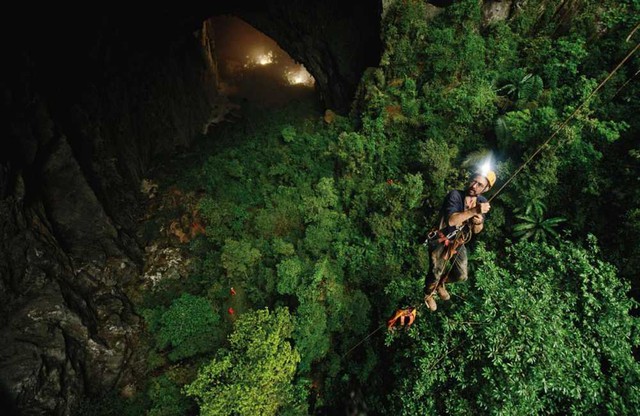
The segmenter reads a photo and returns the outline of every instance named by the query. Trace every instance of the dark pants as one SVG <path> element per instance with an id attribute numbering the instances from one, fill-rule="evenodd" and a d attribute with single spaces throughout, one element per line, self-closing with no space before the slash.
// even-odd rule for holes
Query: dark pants
<path id="1" fill-rule="evenodd" d="M 445 283 L 453 283 L 467 280 L 467 253 L 465 245 L 458 247 L 457 253 L 453 255 L 449 261 L 443 260 L 443 253 L 445 249 L 445 245 L 438 244 L 434 249 L 430 250 L 431 264 L 431 269 L 425 279 L 425 295 L 433 294 L 437 287 Z"/>

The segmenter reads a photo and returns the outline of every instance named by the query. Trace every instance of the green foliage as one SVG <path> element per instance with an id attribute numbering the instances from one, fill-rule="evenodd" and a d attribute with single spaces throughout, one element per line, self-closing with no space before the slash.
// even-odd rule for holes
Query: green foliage
<path id="1" fill-rule="evenodd" d="M 153 402 L 170 409 L 186 405 L 174 389 L 183 384 L 205 414 L 277 414 L 335 413 L 354 402 L 348 395 L 354 391 L 373 414 L 538 414 L 633 414 L 638 408 L 638 370 L 630 349 L 637 344 L 637 321 L 630 317 L 631 304 L 615 271 L 601 257 L 618 262 L 626 276 L 637 276 L 640 193 L 638 189 L 638 84 L 631 82 L 638 58 L 624 67 L 511 183 L 494 203 L 484 231 L 476 238 L 488 244 L 470 252 L 470 281 L 452 287 L 453 301 L 428 317 L 421 314 L 411 331 L 387 337 L 388 349 L 379 335 L 368 337 L 394 309 L 420 300 L 429 255 L 420 243 L 436 221 L 443 196 L 451 189 L 462 189 L 476 156 L 489 148 L 498 158 L 498 185 L 510 177 L 562 123 L 629 49 L 624 39 L 637 24 L 638 2 L 552 2 L 537 0 L 513 3 L 509 19 L 487 25 L 482 20 L 482 2 L 462 1 L 436 11 L 424 1 L 392 2 L 386 10 L 382 28 L 384 48 L 379 67 L 365 70 L 349 115 L 326 124 L 319 113 L 300 103 L 274 110 L 247 108 L 247 123 L 221 126 L 201 165 L 188 172 L 193 187 L 206 193 L 199 206 L 208 234 L 192 247 L 198 259 L 195 276 L 172 284 L 147 313 L 150 332 L 161 350 L 150 357 L 156 373 L 167 374 L 166 353 L 176 369 L 201 369 L 196 381 L 157 378 L 148 393 Z M 212 343 L 175 325 L 180 310 L 204 327 L 203 334 L 222 333 L 236 319 L 236 327 L 225 350 L 219 337 Z M 604 240 L 605 253 L 553 238 L 560 223 L 574 236 L 595 232 Z M 191 309 L 174 298 L 186 291 L 219 310 L 233 309 L 235 314 L 211 323 L 212 308 Z M 514 245 L 504 237 L 513 233 L 524 240 Z M 206 352 L 216 357 L 202 367 Z"/>
<path id="2" fill-rule="evenodd" d="M 435 200 L 439 201 L 442 200 L 448 191 L 446 187 L 448 178 L 454 175 L 454 171 L 453 162 L 459 153 L 456 147 L 449 144 L 444 139 L 432 139 L 420 142 L 419 147 L 419 159 L 423 167 L 430 173 L 427 175 L 429 191 L 429 194 L 433 195 Z"/>
<path id="3" fill-rule="evenodd" d="M 222 250 L 221 259 L 222 266 L 230 279 L 236 278 L 242 280 L 246 280 L 260 259 L 261 255 L 260 251 L 252 246 L 251 242 L 247 241 L 239 241 L 227 239 Z"/>
<path id="4" fill-rule="evenodd" d="M 304 265 L 298 258 L 290 258 L 284 260 L 277 265 L 278 277 L 278 283 L 277 288 L 279 293 L 284 294 L 294 294 L 301 282 Z"/>
<path id="5" fill-rule="evenodd" d="M 525 75 L 520 79 L 506 84 L 499 88 L 496 92 L 500 93 L 501 92 L 507 95 L 513 102 L 528 102 L 537 100 L 543 89 L 543 81 L 540 76 L 529 73 Z"/>
<path id="6" fill-rule="evenodd" d="M 345 133 L 340 134 L 337 142 L 332 150 L 342 164 L 345 171 L 364 176 L 371 176 L 372 170 L 371 162 L 375 147 L 374 143 L 366 137 L 357 133 Z"/>
<path id="7" fill-rule="evenodd" d="M 567 220 L 559 217 L 551 218 L 543 218 L 546 208 L 545 204 L 540 201 L 533 200 L 528 203 L 525 208 L 523 214 L 514 216 L 521 221 L 513 227 L 514 237 L 519 239 L 526 240 L 530 238 L 535 241 L 546 241 L 549 237 L 558 238 L 559 234 L 555 229 L 560 223 Z"/>
<path id="8" fill-rule="evenodd" d="M 421 414 L 436 412 L 493 414 L 497 412 L 508 414 L 631 414 L 640 407 L 640 390 L 636 387 L 640 377 L 640 365 L 633 359 L 632 348 L 639 343 L 639 321 L 628 314 L 635 303 L 625 296 L 629 286 L 617 278 L 615 269 L 599 260 L 599 252 L 593 246 L 586 250 L 570 243 L 563 243 L 557 248 L 544 244 L 520 243 L 508 249 L 505 257 L 500 258 L 480 247 L 476 258 L 479 264 L 470 287 L 456 288 L 454 293 L 465 298 L 444 314 L 420 321 L 410 335 L 413 341 L 406 351 L 395 351 L 396 357 L 404 363 L 394 365 L 394 371 L 401 373 L 399 385 L 392 397 L 396 414 Z"/>
<path id="9" fill-rule="evenodd" d="M 296 132 L 295 127 L 288 125 L 283 128 L 281 132 L 283 140 L 287 143 L 290 143 L 295 140 L 296 134 Z"/>
<path id="10" fill-rule="evenodd" d="M 152 404 L 147 414 L 149 416 L 180 416 L 186 414 L 188 410 L 192 407 L 192 403 L 181 393 L 181 389 L 168 375 L 163 375 L 152 380 L 148 392 L 149 399 Z"/>
<path id="11" fill-rule="evenodd" d="M 328 352 L 330 345 L 329 334 L 327 324 L 327 311 L 325 305 L 313 290 L 309 289 L 304 293 L 298 295 L 301 299 L 301 303 L 297 310 L 296 317 L 294 338 L 296 342 L 296 348 L 300 351 L 301 357 L 300 367 L 303 372 L 309 372 L 312 362 L 322 357 Z M 322 279 L 323 275 L 317 275 L 319 279 Z M 315 273 L 323 273 L 320 269 Z"/>
<path id="12" fill-rule="evenodd" d="M 280 308 L 271 313 L 266 309 L 253 311 L 242 315 L 235 324 L 234 332 L 229 337 L 229 349 L 220 350 L 210 363 L 201 368 L 196 379 L 185 388 L 186 393 L 197 400 L 202 415 L 274 415 L 281 411 L 295 409 L 305 411 L 300 401 L 299 393 L 291 383 L 300 357 L 288 340 L 293 330 L 293 324 L 287 309 Z"/>
<path id="13" fill-rule="evenodd" d="M 220 341 L 219 322 L 219 316 L 215 314 L 210 304 L 206 299 L 188 294 L 184 294 L 176 299 L 166 311 L 153 311 L 155 316 L 146 315 L 156 334 L 157 347 L 162 350 L 168 348 L 172 349 L 168 355 L 170 360 L 175 361 L 212 351 L 218 346 Z"/>
<path id="14" fill-rule="evenodd" d="M 295 187 L 289 187 L 281 186 L 274 192 L 264 208 L 256 211 L 253 223 L 257 234 L 262 237 L 283 237 L 302 231 L 302 220 L 300 210 L 300 195 L 298 191 Z"/>
<path id="15" fill-rule="evenodd" d="M 555 88 L 561 83 L 565 83 L 574 80 L 579 71 L 579 67 L 582 61 L 587 55 L 584 39 L 576 38 L 559 38 L 553 44 L 553 48 L 549 50 L 549 56 L 545 57 L 547 60 L 544 65 L 543 70 L 544 77 L 548 80 L 548 83 L 551 88 Z"/>

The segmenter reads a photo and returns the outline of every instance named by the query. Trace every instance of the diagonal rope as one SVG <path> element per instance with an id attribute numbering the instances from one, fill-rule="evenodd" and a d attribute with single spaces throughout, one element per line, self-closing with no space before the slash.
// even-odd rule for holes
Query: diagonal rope
<path id="1" fill-rule="evenodd" d="M 344 354 L 342 355 L 341 359 L 343 359 L 351 352 L 359 346 L 376 333 L 386 326 L 387 325 L 383 324 L 378 327 L 378 328 L 371 332 L 356 344 L 351 348 Z"/>
<path id="2" fill-rule="evenodd" d="M 586 104 L 609 80 L 619 69 L 640 47 L 640 41 L 618 64 L 608 75 L 582 102 L 564 121 L 542 145 L 519 167 L 497 191 L 489 198 L 488 202 L 491 202 L 524 168 L 528 164 L 541 152 L 544 147 L 548 145 L 555 136 L 567 126 L 570 120 L 578 114 L 578 113 Z"/>
<path id="3" fill-rule="evenodd" d="M 630 33 L 627 37 L 625 41 L 628 42 L 629 42 L 634 33 L 640 28 L 640 24 L 639 22 L 636 26 Z"/>

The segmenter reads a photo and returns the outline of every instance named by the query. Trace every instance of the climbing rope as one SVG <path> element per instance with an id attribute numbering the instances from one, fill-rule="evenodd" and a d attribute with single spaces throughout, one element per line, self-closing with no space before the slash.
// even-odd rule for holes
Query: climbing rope
<path id="1" fill-rule="evenodd" d="M 555 137 L 568 125 L 569 121 L 575 117 L 589 101 L 611 78 L 640 48 L 640 41 L 608 74 L 607 76 L 581 103 L 563 122 L 551 135 L 548 139 L 539 146 L 532 155 L 527 158 L 527 159 L 487 201 L 490 202 L 498 196 L 508 185 L 551 141 Z M 370 333 L 345 353 L 342 357 L 343 358 L 368 339 L 387 325 L 382 324 Z M 459 253 L 456 253 L 450 263 L 449 269 L 444 279 L 446 279 L 451 271 Z M 640 27 L 640 22 L 631 32 L 626 39 L 627 42 Z M 416 312 L 425 304 L 421 302 L 416 306 L 408 307 L 413 308 Z M 465 238 L 465 243 L 469 241 L 471 237 L 471 232 Z M 462 227 L 458 230 L 461 231 Z"/>
<path id="2" fill-rule="evenodd" d="M 524 168 L 528 164 L 541 152 L 544 147 L 548 145 L 555 136 L 567 126 L 570 120 L 578 114 L 578 113 L 586 104 L 609 80 L 619 69 L 640 47 L 640 41 L 618 64 L 608 75 L 582 102 L 564 121 L 542 145 L 538 147 L 534 153 L 519 167 L 497 191 L 489 198 L 488 202 L 490 202 L 498 196 L 501 192 Z M 637 26 L 634 31 L 638 28 Z"/>
<path id="3" fill-rule="evenodd" d="M 371 332 L 356 344 L 346 352 L 346 353 L 342 355 L 341 359 L 343 359 L 350 353 L 363 343 L 372 336 L 383 328 L 387 326 L 386 324 L 383 324 Z"/>

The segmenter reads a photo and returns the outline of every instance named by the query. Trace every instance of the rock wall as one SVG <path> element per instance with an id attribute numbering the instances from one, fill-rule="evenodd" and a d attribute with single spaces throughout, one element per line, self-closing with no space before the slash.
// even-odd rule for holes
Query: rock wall
<path id="1" fill-rule="evenodd" d="M 68 415 L 80 396 L 98 394 L 131 382 L 132 359 L 140 322 L 123 291 L 126 285 L 140 276 L 142 255 L 132 232 L 136 223 L 140 180 L 153 163 L 190 144 L 206 124 L 217 93 L 215 60 L 207 30 L 185 31 L 168 24 L 169 20 L 124 20 L 111 16 L 97 18 L 57 18 L 50 16 L 17 18 L 4 38 L 11 41 L 4 50 L 9 74 L 0 81 L 1 106 L 6 122 L 2 124 L 2 147 L 0 151 L 0 394 L 0 409 L 27 415 Z"/>

